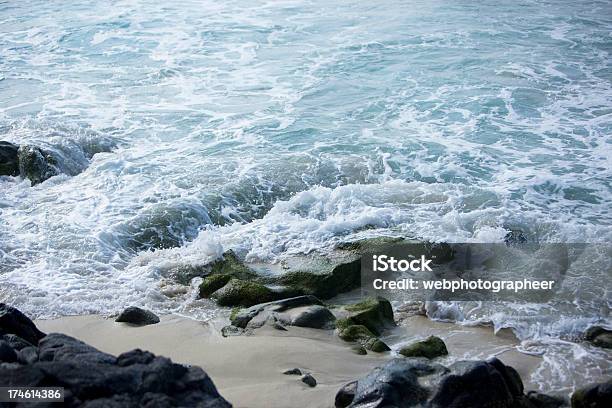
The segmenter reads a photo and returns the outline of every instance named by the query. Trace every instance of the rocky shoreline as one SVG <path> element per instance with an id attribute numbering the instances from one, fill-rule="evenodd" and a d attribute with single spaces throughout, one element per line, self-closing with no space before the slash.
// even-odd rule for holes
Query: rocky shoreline
<path id="1" fill-rule="evenodd" d="M 137 349 L 113 356 L 67 335 L 56 333 L 44 334 L 28 318 L 12 307 L 2 304 L 0 308 L 0 383 L 10 386 L 62 386 L 67 389 L 65 406 L 110 407 L 147 406 L 152 407 L 190 406 L 217 407 L 232 406 L 218 392 L 212 379 L 200 368 L 173 363 L 170 359 Z M 570 400 L 525 390 L 521 378 L 515 369 L 496 358 L 477 361 L 458 361 L 446 367 L 435 360 L 448 351 L 440 338 L 429 338 L 402 349 L 401 354 L 409 357 L 385 358 L 366 374 L 339 387 L 334 400 L 328 403 L 337 407 L 522 407 L 526 408 L 579 407 L 607 407 L 612 395 L 612 382 L 597 384 L 575 391 Z M 259 330 L 281 332 L 289 327 L 316 332 L 328 331 L 335 324 L 338 337 L 349 327 L 360 326 L 369 333 L 367 337 L 343 338 L 352 344 L 355 358 L 365 358 L 357 348 L 366 353 L 385 355 L 387 351 L 372 346 L 375 333 L 380 334 L 395 324 L 390 306 L 385 299 L 368 299 L 329 314 L 320 311 L 328 310 L 316 296 L 308 295 L 257 305 L 233 314 L 231 320 L 233 329 L 223 327 L 224 334 L 242 334 L 245 342 L 256 338 Z M 151 314 L 132 308 L 118 319 L 131 326 L 145 325 L 155 332 L 158 324 Z M 317 373 L 299 366 L 284 371 L 287 378 L 296 373 L 305 387 L 317 390 Z M 297 406 L 287 402 L 276 406 Z"/>

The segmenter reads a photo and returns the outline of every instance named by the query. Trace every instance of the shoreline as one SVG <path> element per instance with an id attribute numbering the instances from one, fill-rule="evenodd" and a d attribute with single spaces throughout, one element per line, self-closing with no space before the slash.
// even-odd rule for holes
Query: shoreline
<path id="1" fill-rule="evenodd" d="M 101 350 L 115 355 L 137 348 L 165 356 L 179 363 L 200 366 L 210 375 L 221 394 L 236 407 L 284 407 L 291 401 L 300 401 L 300 405 L 306 407 L 328 407 L 333 405 L 334 397 L 342 386 L 365 375 L 373 368 L 381 365 L 396 356 L 394 352 L 358 354 L 351 350 L 351 344 L 341 340 L 331 331 L 290 326 L 286 332 L 267 327 L 258 328 L 253 335 L 222 337 L 216 323 L 222 324 L 220 319 L 206 323 L 175 315 L 162 316 L 159 324 L 137 327 L 115 322 L 111 319 L 96 315 L 87 315 L 34 321 L 44 333 L 58 332 L 72 336 Z M 490 327 L 468 327 L 432 321 L 423 316 L 412 316 L 403 320 L 401 325 L 382 338 L 391 346 L 431 335 L 439 335 L 447 344 L 450 356 L 438 360 L 443 364 L 468 357 L 472 359 L 496 356 L 503 362 L 514 367 L 523 379 L 526 390 L 537 390 L 536 386 L 530 382 L 530 376 L 540 363 L 541 358 L 520 353 L 516 350 L 518 342 L 510 332 L 501 332 L 495 335 Z M 301 382 L 298 377 L 282 374 L 286 370 L 297 367 L 311 373 L 318 385 L 313 389 Z"/>

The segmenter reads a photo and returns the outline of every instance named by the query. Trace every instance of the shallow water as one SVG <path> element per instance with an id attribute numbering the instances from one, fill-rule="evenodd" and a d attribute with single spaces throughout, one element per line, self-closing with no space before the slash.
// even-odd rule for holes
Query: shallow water
<path id="1" fill-rule="evenodd" d="M 164 5 L 150 0 L 106 3 L 86 1 L 0 1 L 0 139 L 20 143 L 32 142 L 62 154 L 73 170 L 34 187 L 19 178 L 0 178 L 0 298 L 37 317 L 92 313 L 111 313 L 136 302 L 161 312 L 170 311 L 207 318 L 217 312 L 208 302 L 196 301 L 194 291 L 170 298 L 163 277 L 174 267 L 206 262 L 233 247 L 252 261 L 273 261 L 288 253 L 306 252 L 356 237 L 388 234 L 451 242 L 499 242 L 510 229 L 522 229 L 530 240 L 544 242 L 611 242 L 612 118 L 612 8 L 608 1 L 482 1 L 384 1 L 375 3 L 342 1 L 185 1 Z M 608 311 L 590 310 L 554 324 L 538 324 L 536 314 L 503 305 L 483 315 L 500 327 L 512 326 L 525 339 L 575 334 L 595 321 L 611 324 Z M 451 316 L 466 321 L 473 320 L 455 305 Z M 154 247 L 179 247 L 151 252 Z"/>

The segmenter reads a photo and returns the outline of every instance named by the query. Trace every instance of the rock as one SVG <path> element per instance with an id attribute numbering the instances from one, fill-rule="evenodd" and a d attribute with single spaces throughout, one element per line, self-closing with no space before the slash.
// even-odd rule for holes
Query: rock
<path id="1" fill-rule="evenodd" d="M 0 340 L 0 363 L 12 363 L 17 361 L 18 359 L 17 353 L 10 346 L 6 341 Z"/>
<path id="2" fill-rule="evenodd" d="M 361 345 L 355 345 L 357 346 L 353 346 L 351 349 L 355 354 L 362 355 L 367 355 L 367 351 L 365 347 Z"/>
<path id="3" fill-rule="evenodd" d="M 348 317 L 345 318 L 347 325 L 363 325 L 375 335 L 380 336 L 384 330 L 394 327 L 395 323 L 393 315 L 393 310 L 389 301 L 383 298 L 380 297 L 376 298 L 368 298 L 361 302 L 343 308 L 348 312 Z"/>
<path id="4" fill-rule="evenodd" d="M 227 325 L 229 326 L 225 326 L 221 329 L 221 333 L 223 337 L 237 336 L 245 334 L 250 336 L 251 332 L 244 329 L 231 325 Z"/>
<path id="5" fill-rule="evenodd" d="M 356 381 L 352 381 L 341 388 L 337 393 L 335 397 L 335 408 L 343 408 L 349 406 L 354 399 L 357 390 L 357 386 L 358 382 Z"/>
<path id="6" fill-rule="evenodd" d="M 289 369 L 283 372 L 283 374 L 288 375 L 302 375 L 302 371 L 298 368 L 292 368 L 294 369 Z"/>
<path id="7" fill-rule="evenodd" d="M 431 359 L 441 356 L 448 355 L 448 352 L 445 343 L 439 337 L 431 336 L 424 340 L 416 342 L 410 345 L 402 347 L 399 351 L 400 354 L 406 357 L 423 357 Z"/>
<path id="8" fill-rule="evenodd" d="M 21 145 L 18 150 L 19 162 L 19 169 L 21 176 L 30 179 L 33 185 L 41 183 L 48 179 L 61 173 L 57 165 L 57 161 L 55 157 L 49 153 L 37 147 L 28 145 Z"/>
<path id="9" fill-rule="evenodd" d="M 272 301 L 277 299 L 277 296 L 273 290 L 260 283 L 236 279 L 231 279 L 227 284 L 220 289 L 214 292 L 211 296 L 221 306 L 236 306 L 249 307 L 258 304 Z"/>
<path id="10" fill-rule="evenodd" d="M 584 336 L 587 341 L 598 347 L 607 348 L 612 348 L 612 331 L 604 328 L 600 326 L 593 326 L 586 331 Z"/>
<path id="11" fill-rule="evenodd" d="M 375 352 L 379 353 L 389 351 L 391 350 L 389 346 L 378 338 L 371 338 L 366 341 L 364 345 L 365 349 Z"/>
<path id="12" fill-rule="evenodd" d="M 409 359 L 394 359 L 382 366 L 374 369 L 362 379 L 348 384 L 341 389 L 336 396 L 335 404 L 337 408 L 352 407 L 350 408 L 415 407 L 439 408 L 446 407 L 469 407 L 473 408 L 486 407 L 513 408 L 532 407 L 521 391 L 522 385 L 519 378 L 514 376 L 515 371 L 496 359 L 485 361 L 460 361 L 447 368 L 439 364 L 431 363 L 424 359 L 411 358 Z"/>
<path id="13" fill-rule="evenodd" d="M 211 266 L 210 275 L 228 275 L 240 279 L 247 280 L 255 278 L 257 275 L 240 261 L 232 250 L 229 250 L 223 253 L 223 257 L 214 261 Z"/>
<path id="14" fill-rule="evenodd" d="M 612 406 L 612 380 L 603 383 L 593 384 L 577 390 L 571 395 L 571 408 L 606 408 Z"/>
<path id="15" fill-rule="evenodd" d="M 18 310 L 1 302 L 0 305 L 0 335 L 12 334 L 33 345 L 37 345 L 40 339 L 45 336 L 34 324 L 31 320 Z"/>
<path id="16" fill-rule="evenodd" d="M 0 141 L 0 176 L 18 176 L 19 174 L 18 146 L 6 141 Z"/>
<path id="17" fill-rule="evenodd" d="M 558 408 L 562 407 L 567 406 L 567 402 L 563 398 L 554 396 L 545 395 L 535 391 L 529 391 L 527 394 L 527 398 L 534 408 Z"/>
<path id="18" fill-rule="evenodd" d="M 25 359 L 18 364 L 0 364 L 0 384 L 11 387 L 40 386 L 60 386 L 65 388 L 66 396 L 63 406 L 70 407 L 125 407 L 146 406 L 150 407 L 189 406 L 220 408 L 228 408 L 232 405 L 220 396 L 213 382 L 200 367 L 188 367 L 174 363 L 170 360 L 145 351 L 135 350 L 122 354 L 117 357 L 104 353 L 80 341 L 68 336 L 54 333 L 40 339 L 39 346 L 40 359 Z"/>
<path id="19" fill-rule="evenodd" d="M 362 325 L 350 325 L 344 326 L 344 322 L 347 322 L 342 320 L 337 320 L 337 326 L 339 330 L 338 335 L 341 339 L 346 341 L 353 342 L 363 340 L 364 342 L 375 336 L 368 328 Z M 338 326 L 338 322 L 342 324 L 342 326 Z"/>
<path id="20" fill-rule="evenodd" d="M 199 287 L 199 294 L 200 298 L 208 298 L 216 291 L 220 289 L 226 285 L 233 277 L 229 274 L 216 274 L 205 277 Z"/>
<path id="21" fill-rule="evenodd" d="M 311 387 L 315 387 L 317 384 L 317 383 L 315 379 L 312 375 L 308 374 L 306 374 L 301 377 L 301 381 Z"/>
<path id="22" fill-rule="evenodd" d="M 34 345 L 13 334 L 6 334 L 2 336 L 0 336 L 0 340 L 3 340 L 7 342 L 13 349 L 18 350 L 18 351 L 23 349 L 24 348 L 33 346 Z"/>
<path id="23" fill-rule="evenodd" d="M 18 357 L 18 362 L 22 364 L 31 364 L 39 360 L 38 351 L 39 350 L 35 347 L 27 347 L 22 349 L 17 353 Z"/>
<path id="24" fill-rule="evenodd" d="M 348 242 L 344 242 L 337 245 L 335 249 L 346 251 L 350 251 L 360 255 L 384 252 L 392 248 L 396 249 L 400 248 L 416 257 L 423 255 L 428 259 L 432 259 L 434 264 L 439 264 L 449 262 L 453 260 L 455 255 L 452 245 L 445 243 L 433 243 L 425 241 L 412 240 L 396 237 L 382 237 L 368 238 L 356 241 Z"/>
<path id="25" fill-rule="evenodd" d="M 230 317 L 232 324 L 237 327 L 244 328 L 257 328 L 263 326 L 270 316 L 276 316 L 278 321 L 284 321 L 280 317 L 285 312 L 291 309 L 295 309 L 314 305 L 318 305 L 322 306 L 322 302 L 314 296 L 307 295 L 305 296 L 299 296 L 270 302 L 258 304 L 243 310 L 235 309 Z"/>
<path id="26" fill-rule="evenodd" d="M 319 329 L 330 329 L 334 327 L 335 316 L 326 307 L 319 305 L 306 306 L 306 309 L 297 314 L 291 321 L 291 326 L 305 327 Z"/>
<path id="27" fill-rule="evenodd" d="M 509 246 L 518 245 L 523 244 L 527 242 L 527 239 L 524 233 L 520 230 L 511 230 L 505 235 L 504 240 L 505 244 Z"/>
<path id="28" fill-rule="evenodd" d="M 141 326 L 155 324 L 159 323 L 160 321 L 159 317 L 153 313 L 147 310 L 132 306 L 125 309 L 119 316 L 115 321 L 118 322 L 128 323 L 137 326 Z"/>

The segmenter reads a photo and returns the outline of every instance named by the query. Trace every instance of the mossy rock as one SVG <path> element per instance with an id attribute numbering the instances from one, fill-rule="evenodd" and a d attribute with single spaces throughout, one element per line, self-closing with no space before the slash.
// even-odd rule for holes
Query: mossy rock
<path id="1" fill-rule="evenodd" d="M 205 277 L 199 287 L 199 294 L 200 298 L 208 298 L 216 291 L 223 287 L 232 279 L 232 275 L 228 274 L 216 274 Z"/>
<path id="2" fill-rule="evenodd" d="M 379 353 L 389 351 L 391 350 L 389 346 L 381 340 L 377 338 L 374 337 L 367 340 L 363 346 L 368 350 Z"/>
<path id="3" fill-rule="evenodd" d="M 448 352 L 445 343 L 439 337 L 431 336 L 424 340 L 416 342 L 410 345 L 402 347 L 399 351 L 400 354 L 406 357 L 423 357 L 431 359 L 441 356 L 448 355 Z"/>
<path id="4" fill-rule="evenodd" d="M 348 262 L 339 264 L 332 267 L 331 271 L 290 271 L 273 280 L 273 282 L 300 290 L 304 294 L 310 294 L 322 299 L 329 299 L 341 293 L 350 291 L 359 287 L 361 283 L 361 264 L 359 259 Z"/>
<path id="5" fill-rule="evenodd" d="M 232 277 L 247 280 L 253 279 L 257 277 L 257 274 L 243 264 L 232 250 L 228 250 L 223 254 L 222 258 L 216 260 L 211 264 L 210 275 L 228 275 Z"/>
<path id="6" fill-rule="evenodd" d="M 249 307 L 261 303 L 269 302 L 277 299 L 277 294 L 271 289 L 260 283 L 241 280 L 232 278 L 227 284 L 213 293 L 210 298 L 215 299 L 220 306 L 236 306 Z"/>
<path id="7" fill-rule="evenodd" d="M 365 342 L 371 338 L 376 337 L 368 328 L 362 325 L 349 325 L 345 326 L 342 322 L 340 327 L 337 322 L 338 332 L 338 336 L 342 339 L 346 341 L 353 342 L 361 341 Z"/>
<path id="8" fill-rule="evenodd" d="M 381 335 L 384 330 L 395 326 L 392 307 L 389 301 L 380 297 L 375 298 L 368 298 L 361 302 L 351 305 L 345 307 L 345 310 L 349 312 L 347 319 L 351 324 L 362 325 L 366 327 L 377 336 Z"/>

